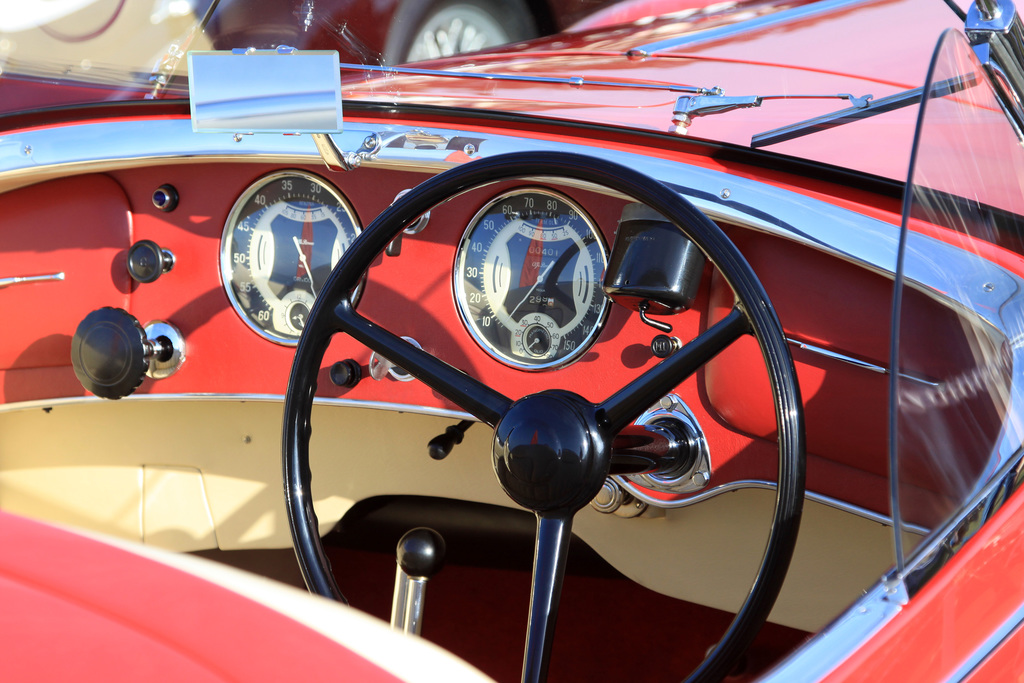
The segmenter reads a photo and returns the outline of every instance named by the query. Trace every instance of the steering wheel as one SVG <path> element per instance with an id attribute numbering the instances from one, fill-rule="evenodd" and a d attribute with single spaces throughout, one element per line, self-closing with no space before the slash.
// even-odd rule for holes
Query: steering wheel
<path id="1" fill-rule="evenodd" d="M 385 210 L 346 250 L 317 297 L 297 346 L 286 398 L 283 442 L 286 503 L 296 554 L 309 590 L 344 602 L 321 543 L 311 490 L 309 459 L 310 418 L 319 368 L 331 336 L 342 331 L 382 355 L 494 429 L 492 459 L 500 484 L 515 502 L 536 514 L 538 526 L 523 681 L 545 681 L 574 514 L 595 497 L 609 472 L 613 437 L 720 351 L 743 335 L 752 334 L 758 342 L 770 378 L 778 433 L 778 486 L 768 543 L 752 588 L 724 636 L 688 680 L 699 681 L 722 680 L 746 649 L 767 618 L 782 585 L 796 541 L 804 498 L 805 468 L 803 413 L 792 360 L 779 321 L 763 288 L 741 254 L 717 226 L 677 192 L 635 170 L 597 158 L 558 152 L 523 152 L 476 160 L 428 179 Z M 736 304 L 727 316 L 605 400 L 594 404 L 569 391 L 547 390 L 514 401 L 357 314 L 352 297 L 369 265 L 403 229 L 433 207 L 476 186 L 523 176 L 551 176 L 592 183 L 623 194 L 660 212 L 704 252 L 735 292 Z"/>

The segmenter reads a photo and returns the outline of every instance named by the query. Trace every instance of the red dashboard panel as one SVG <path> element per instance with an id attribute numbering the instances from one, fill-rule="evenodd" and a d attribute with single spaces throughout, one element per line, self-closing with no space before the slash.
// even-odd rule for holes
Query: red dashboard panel
<path id="1" fill-rule="evenodd" d="M 124 307 L 144 324 L 160 319 L 176 326 L 186 341 L 186 359 L 179 372 L 163 380 L 145 379 L 138 394 L 218 394 L 283 396 L 286 390 L 294 349 L 257 336 L 232 307 L 220 275 L 221 236 L 233 203 L 253 181 L 281 167 L 265 165 L 192 164 L 134 169 L 52 182 L 5 194 L 4 205 L 23 225 L 32 225 L 33 246 L 41 229 L 53 234 L 54 251 L 27 254 L 28 246 L 5 245 L 5 263 L 32 263 L 34 269 L 66 270 L 68 281 L 0 290 L 27 323 L 17 330 L 23 348 L 4 343 L 6 366 L 20 369 L 0 372 L 6 402 L 84 395 L 68 363 L 70 337 L 87 312 L 105 306 Z M 529 372 L 503 365 L 485 352 L 467 332 L 457 312 L 452 280 L 459 240 L 473 216 L 495 196 L 511 188 L 536 185 L 506 182 L 471 191 L 434 210 L 425 231 L 404 238 L 400 256 L 378 258 L 370 268 L 359 311 L 395 333 L 415 338 L 428 351 L 513 398 L 546 389 L 569 388 L 594 401 L 604 399 L 657 362 L 649 346 L 657 332 L 624 307 L 613 306 L 598 340 L 577 362 L 555 371 Z M 789 335 L 880 362 L 886 334 L 863 321 L 888 308 L 889 288 L 881 278 L 816 252 L 757 232 L 731 231 L 771 294 Z M 876 423 L 884 417 L 884 377 L 800 350 L 794 354 L 808 412 L 811 487 L 882 512 L 887 504 L 878 480 L 885 476 L 883 448 L 866 435 L 885 433 Z M 776 467 L 772 405 L 752 389 L 764 372 L 754 340 L 743 340 L 676 390 L 698 418 L 713 448 L 714 484 L 743 479 L 773 480 Z M 451 409 L 457 408 L 421 382 L 377 381 L 368 378 L 369 350 L 339 334 L 328 349 L 319 382 L 320 396 Z M 369 168 L 350 173 L 332 173 L 321 167 L 303 168 L 342 190 L 364 228 L 393 197 L 425 179 L 424 175 Z M 692 309 L 667 319 L 680 340 L 692 339 L 732 304 L 731 291 L 715 283 L 709 266 Z M 141 239 L 150 239 L 175 255 L 174 269 L 150 284 L 133 283 L 125 271 L 127 246 Z M 578 189 L 555 186 L 590 213 L 610 245 L 625 201 Z M 823 337 L 833 327 L 839 306 L 822 304 L 821 296 L 842 302 L 844 291 L 874 292 L 844 312 L 849 334 L 838 340 Z M 351 358 L 361 366 L 365 379 L 349 390 L 330 383 L 328 366 Z M 151 201 L 154 190 L 166 183 L 175 186 L 180 200 L 174 211 L 162 212 Z M 832 293 L 805 285 L 827 271 Z M 83 216 L 69 208 L 89 203 L 96 208 Z M 43 289 L 52 291 L 53 300 L 39 301 Z M 40 309 L 61 314 L 38 316 Z M 30 339 L 44 340 L 25 349 Z"/>
<path id="2" fill-rule="evenodd" d="M 5 311 L 6 320 L 0 329 L 0 369 L 70 366 L 71 337 L 82 318 L 101 300 L 106 305 L 124 307 L 128 304 L 129 281 L 124 259 L 131 237 L 131 211 L 123 189 L 108 176 L 91 175 L 72 179 L 62 179 L 0 195 L 0 215 L 4 224 L 0 241 L 0 279 L 62 275 L 62 279 L 18 283 L 0 288 L 0 308 Z"/>

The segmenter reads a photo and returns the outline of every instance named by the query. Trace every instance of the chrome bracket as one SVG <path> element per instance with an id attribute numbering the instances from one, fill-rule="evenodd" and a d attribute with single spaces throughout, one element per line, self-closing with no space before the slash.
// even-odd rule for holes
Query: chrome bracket
<path id="1" fill-rule="evenodd" d="M 311 136 L 323 160 L 329 169 L 336 171 L 351 171 L 361 166 L 364 161 L 374 159 L 383 147 L 384 142 L 381 136 L 376 133 L 369 134 L 364 140 L 360 148 L 351 152 L 346 152 L 340 149 L 331 134 L 323 133 L 315 133 Z"/>
<path id="2" fill-rule="evenodd" d="M 696 454 L 693 464 L 687 471 L 664 474 L 616 475 L 612 477 L 626 491 L 650 502 L 649 490 L 675 494 L 696 492 L 706 487 L 710 481 L 712 470 L 708 444 L 703 432 L 694 414 L 678 396 L 671 394 L 661 399 L 659 403 L 644 413 L 637 419 L 636 424 L 644 425 L 668 418 L 678 421 L 689 435 Z"/>
<path id="3" fill-rule="evenodd" d="M 1024 141 L 1024 59 L 1024 26 L 1012 0 L 977 0 L 969 8 L 965 24 L 965 32 L 976 55 L 995 84 L 998 97 L 1001 105 L 1013 124 L 1019 138 Z"/>

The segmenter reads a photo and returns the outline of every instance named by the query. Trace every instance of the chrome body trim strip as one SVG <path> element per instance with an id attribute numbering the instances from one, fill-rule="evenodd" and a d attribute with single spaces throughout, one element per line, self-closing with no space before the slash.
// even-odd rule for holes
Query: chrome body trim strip
<path id="1" fill-rule="evenodd" d="M 462 411 L 397 403 L 366 401 L 338 398 L 326 398 L 316 397 L 313 405 L 345 407 L 388 411 L 446 418 L 457 420 L 474 420 L 472 416 Z M 284 396 L 272 394 L 232 394 L 196 393 L 194 394 L 134 394 L 119 400 L 116 404 L 122 404 L 142 401 L 239 402 L 284 402 Z M 48 400 L 36 400 L 7 404 L 0 404 L 0 414 L 86 404 L 110 404 L 110 401 L 92 396 L 81 396 Z"/>
<path id="2" fill-rule="evenodd" d="M 733 37 L 824 15 L 830 14 L 854 6 L 871 4 L 877 0 L 822 0 L 805 5 L 720 27 L 699 31 L 633 48 L 626 54 L 638 56 L 651 56 L 671 50 L 728 39 Z"/>
<path id="3" fill-rule="evenodd" d="M 746 489 L 777 490 L 777 483 L 766 480 L 740 480 L 713 487 L 682 499 L 668 502 L 651 495 L 624 476 L 616 475 L 610 477 L 632 495 L 651 506 L 668 509 L 683 508 L 723 494 Z M 808 491 L 804 494 L 806 499 L 889 527 L 893 527 L 893 520 L 888 516 L 818 493 Z M 927 535 L 931 530 L 919 526 L 904 524 L 903 528 L 907 531 L 921 536 Z"/>
<path id="4" fill-rule="evenodd" d="M 989 636 L 986 640 L 950 677 L 946 679 L 948 683 L 956 683 L 964 680 L 973 673 L 979 665 L 1017 630 L 1024 626 L 1024 605 L 1021 606 Z"/>
<path id="5" fill-rule="evenodd" d="M 848 364 L 879 374 L 887 375 L 890 371 L 888 367 L 875 364 L 865 361 L 818 346 L 788 337 L 787 342 L 792 345 L 806 351 Z M 939 383 L 904 373 L 900 373 L 900 377 L 932 387 L 939 387 Z"/>

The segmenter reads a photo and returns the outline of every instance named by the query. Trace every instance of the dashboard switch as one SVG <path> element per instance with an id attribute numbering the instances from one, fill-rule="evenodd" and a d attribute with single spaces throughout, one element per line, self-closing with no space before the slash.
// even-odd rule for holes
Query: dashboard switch
<path id="1" fill-rule="evenodd" d="M 172 269 L 175 261 L 173 253 L 160 247 L 157 243 L 151 240 L 141 240 L 132 245 L 129 249 L 127 259 L 127 268 L 131 277 L 139 283 L 154 283 L 158 278 Z"/>
<path id="2" fill-rule="evenodd" d="M 173 374 L 184 360 L 184 342 L 176 328 L 164 322 L 151 323 L 144 329 L 135 317 L 123 309 L 104 307 L 88 314 L 79 325 L 72 339 L 71 359 L 76 376 L 87 390 L 101 398 L 118 399 L 133 394 L 147 374 L 158 379 Z"/>

